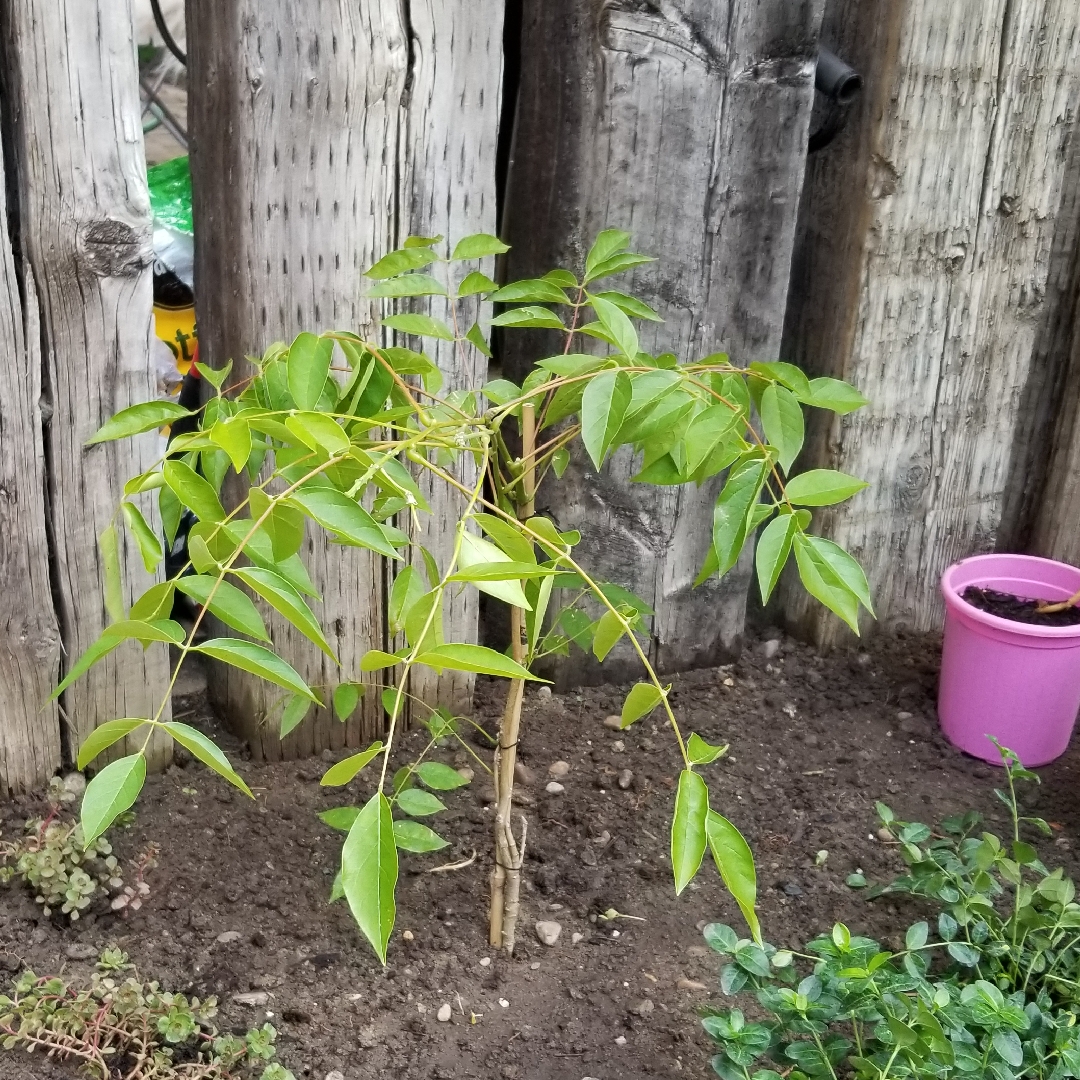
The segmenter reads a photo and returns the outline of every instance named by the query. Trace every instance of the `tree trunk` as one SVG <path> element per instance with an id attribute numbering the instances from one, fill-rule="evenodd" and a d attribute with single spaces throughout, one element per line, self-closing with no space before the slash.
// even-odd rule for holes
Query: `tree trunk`
<path id="1" fill-rule="evenodd" d="M 866 74 L 868 91 L 849 130 L 809 168 L 785 342 L 785 357 L 813 371 L 850 379 L 871 400 L 869 407 L 820 429 L 804 463 L 838 468 L 872 482 L 851 504 L 815 515 L 824 533 L 853 552 L 867 569 L 881 625 L 929 629 L 942 613 L 936 583 L 942 570 L 955 559 L 1013 542 L 1025 519 L 1023 494 L 1043 456 L 1068 353 L 1067 328 L 1075 295 L 1073 245 L 1060 242 L 1063 228 L 1075 230 L 1077 207 L 1066 154 L 1080 103 L 1080 8 L 1069 0 L 895 0 L 883 6 L 844 0 L 831 5 L 822 39 Z M 845 634 L 837 621 L 813 608 L 797 590 L 788 590 L 786 608 L 822 641 Z"/>
<path id="2" fill-rule="evenodd" d="M 739 363 L 778 357 L 812 97 L 817 35 L 823 0 L 691 1 L 653 5 L 589 0 L 525 0 L 522 72 L 504 226 L 511 278 L 529 276 L 561 264 L 579 271 L 592 238 L 602 227 L 622 227 L 633 234 L 633 248 L 661 260 L 605 287 L 627 288 L 658 308 L 667 325 L 642 327 L 642 348 L 675 353 L 682 361 L 725 350 Z M 715 662 L 737 649 L 743 628 L 749 565 L 746 559 L 723 580 L 691 588 L 710 544 L 712 507 L 720 481 L 698 489 L 658 489 L 629 483 L 632 461 L 624 450 L 599 477 L 579 452 L 560 486 L 540 490 L 537 504 L 564 526 L 582 529 L 581 559 L 600 576 L 630 587 L 655 608 L 653 656 L 665 671 Z M 604 677 L 618 680 L 637 671 L 636 659 L 624 642 L 604 665 Z M 596 665 L 579 653 L 563 669 L 563 679 L 600 678 Z M 508 340 L 507 369 L 517 377 L 538 353 L 521 349 Z"/>
<path id="3" fill-rule="evenodd" d="M 18 180 L 24 351 L 34 357 L 40 334 L 42 411 L 49 417 L 44 429 L 45 492 L 52 522 L 55 594 L 68 666 L 99 636 L 107 621 L 97 538 L 116 514 L 124 480 L 151 466 L 162 450 L 157 434 L 86 448 L 86 441 L 116 410 L 157 396 L 149 361 L 152 300 L 150 218 L 141 132 L 135 49 L 129 4 L 100 0 L 14 0 L 4 8 L 5 104 L 11 136 L 9 165 Z M 67 690 L 62 703 L 72 750 L 97 724 L 119 717 L 152 717 L 168 686 L 166 648 L 156 643 L 145 652 L 129 641 Z M 152 583 L 127 536 L 121 541 L 121 568 L 128 603 Z M 151 765 L 169 759 L 169 741 L 162 736 L 148 748 Z M 35 603 L 48 603 L 39 573 Z M 149 498 L 143 508 L 157 527 Z"/>
<path id="4" fill-rule="evenodd" d="M 24 297 L 10 230 L 5 184 L 0 180 L 0 277 L 4 300 L 0 307 L 0 351 L 8 360 L 8 375 L 0 381 L 0 593 L 5 599 L 5 612 L 0 623 L 0 732 L 0 795 L 22 794 L 44 783 L 61 763 L 59 713 L 55 703 L 42 707 L 58 678 L 61 645 L 49 578 L 49 555 L 45 501 L 46 481 L 43 449 L 42 370 L 36 296 Z M 11 119 L 6 87 L 0 100 L 5 130 Z"/>
<path id="5" fill-rule="evenodd" d="M 365 298 L 364 269 L 411 234 L 455 235 L 494 228 L 494 161 L 501 69 L 501 5 L 489 0 L 463 8 L 446 0 L 401 5 L 377 0 L 324 0 L 300 6 L 280 0 L 188 0 L 196 244 L 196 288 L 201 351 L 217 365 L 305 330 L 343 329 L 373 335 L 376 303 Z M 359 659 L 372 647 L 385 647 L 383 560 L 362 550 L 330 544 L 319 534 L 310 537 L 303 555 L 324 602 L 315 610 L 342 665 L 340 671 L 279 618 L 269 620 L 275 647 L 311 684 L 331 687 L 341 680 L 360 680 Z M 280 695 L 235 669 L 219 669 L 211 679 L 216 696 L 257 753 L 270 758 L 298 756 L 363 741 L 382 729 L 382 711 L 373 675 L 362 676 L 369 689 L 353 720 L 343 728 L 323 709 L 281 744 L 272 707 Z M 444 349 L 435 355 L 450 388 L 475 382 L 483 368 Z M 446 628 L 460 640 L 475 640 L 475 600 L 466 597 L 450 604 Z M 438 557 L 446 555 L 452 540 L 441 494 L 424 541 Z M 460 704 L 472 682 L 444 684 L 447 699 Z"/>

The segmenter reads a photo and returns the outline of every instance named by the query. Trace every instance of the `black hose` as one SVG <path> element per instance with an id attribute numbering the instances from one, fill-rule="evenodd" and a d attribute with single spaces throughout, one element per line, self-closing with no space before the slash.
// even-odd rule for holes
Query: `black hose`
<path id="1" fill-rule="evenodd" d="M 186 67 L 187 61 L 186 53 L 178 45 L 167 25 L 161 9 L 159 0 L 150 0 L 151 8 L 155 23 L 165 45 L 178 61 Z"/>

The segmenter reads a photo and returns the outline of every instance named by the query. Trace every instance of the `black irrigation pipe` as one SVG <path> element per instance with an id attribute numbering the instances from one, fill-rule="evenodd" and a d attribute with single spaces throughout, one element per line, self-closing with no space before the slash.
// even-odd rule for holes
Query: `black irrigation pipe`
<path id="1" fill-rule="evenodd" d="M 160 6 L 160 0 L 150 0 L 151 8 L 155 23 L 165 45 L 174 56 L 181 64 L 186 66 L 187 62 L 186 54 L 178 45 L 168 27 Z"/>

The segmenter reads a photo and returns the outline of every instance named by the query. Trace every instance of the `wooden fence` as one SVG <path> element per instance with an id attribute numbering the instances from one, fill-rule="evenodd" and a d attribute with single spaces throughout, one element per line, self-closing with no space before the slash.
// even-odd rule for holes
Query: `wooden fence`
<path id="1" fill-rule="evenodd" d="M 882 627 L 935 628 L 940 617 L 935 580 L 952 559 L 1002 546 L 1080 560 L 1080 319 L 1080 7 L 1070 0 L 681 0 L 647 5 L 621 0 L 437 0 L 398 6 L 363 0 L 187 0 L 200 344 L 204 359 L 219 363 L 306 329 L 372 329 L 377 311 L 363 296 L 362 268 L 407 235 L 498 230 L 513 247 L 502 270 L 514 276 L 580 260 L 590 235 L 606 224 L 630 229 L 637 247 L 661 257 L 632 282 L 668 319 L 642 342 L 685 354 L 725 349 L 739 361 L 780 357 L 854 381 L 872 401 L 867 409 L 812 431 L 803 460 L 855 472 L 873 483 L 848 509 L 822 515 L 824 530 L 867 564 Z M 130 12 L 111 0 L 9 0 L 3 9 L 0 116 L 9 204 L 0 216 L 0 338 L 14 374 L 0 383 L 0 791 L 39 785 L 98 721 L 142 712 L 167 683 L 165 649 L 125 648 L 44 710 L 48 689 L 106 622 L 95 538 L 112 517 L 123 479 L 157 452 L 153 438 L 87 449 L 84 440 L 116 408 L 151 396 L 149 231 Z M 652 653 L 667 670 L 719 660 L 738 648 L 746 619 L 749 566 L 695 591 L 690 588 L 707 543 L 713 491 L 656 491 L 628 484 L 629 462 L 618 459 L 599 477 L 582 457 L 547 504 L 558 518 L 582 527 L 585 556 L 599 572 L 635 588 L 655 606 Z M 364 552 L 315 542 L 309 554 L 327 632 L 352 675 L 364 650 L 384 645 L 385 566 Z M 364 739 L 381 723 L 375 693 L 346 728 L 320 715 L 280 743 L 263 718 L 269 704 L 256 682 L 221 670 L 212 676 L 217 699 L 262 756 L 294 756 Z M 867 87 L 840 138 L 808 159 L 807 134 L 817 126 L 813 71 L 820 42 L 861 70 Z M 786 589 L 769 613 L 821 641 L 844 640 L 837 624 Z M 321 655 L 275 624 L 275 646 L 312 681 L 324 682 Z M 480 382 L 487 361 L 437 353 L 450 386 Z M 465 593 L 447 615 L 457 638 L 476 635 L 476 598 Z M 416 687 L 460 707 L 472 688 L 464 681 Z M 601 673 L 579 660 L 562 678 L 595 679 Z M 624 678 L 629 662 L 614 655 L 604 673 Z M 446 544 L 437 507 L 428 546 Z M 501 361 L 512 372 L 524 359 L 509 352 Z"/>

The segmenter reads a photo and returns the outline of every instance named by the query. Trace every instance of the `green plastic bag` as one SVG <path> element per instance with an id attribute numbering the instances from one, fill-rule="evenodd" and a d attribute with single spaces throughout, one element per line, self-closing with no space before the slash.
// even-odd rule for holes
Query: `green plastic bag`
<path id="1" fill-rule="evenodd" d="M 191 236 L 193 232 L 192 215 L 192 189 L 188 156 L 184 155 L 158 165 L 146 170 L 155 228 L 162 226 Z"/>

